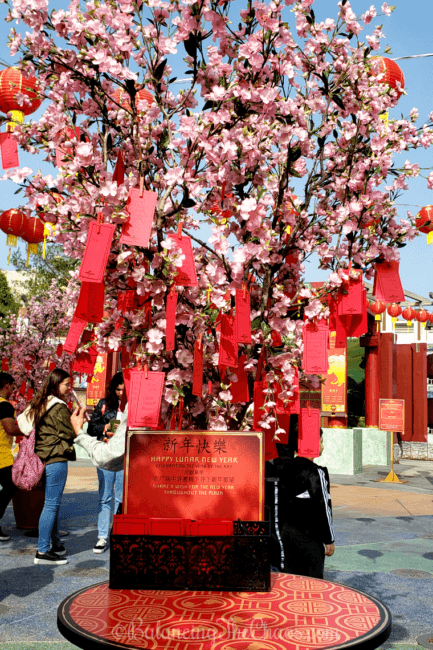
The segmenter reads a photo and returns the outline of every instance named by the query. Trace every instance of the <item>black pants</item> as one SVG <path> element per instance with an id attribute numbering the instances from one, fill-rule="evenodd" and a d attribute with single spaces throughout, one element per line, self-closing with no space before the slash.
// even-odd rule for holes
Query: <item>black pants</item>
<path id="1" fill-rule="evenodd" d="M 285 523 L 282 532 L 282 539 L 285 556 L 285 572 L 287 573 L 323 579 L 325 551 L 324 544 L 313 539 L 306 533 L 299 530 Z"/>
<path id="2" fill-rule="evenodd" d="M 9 503 L 16 492 L 17 488 L 12 480 L 12 465 L 7 467 L 0 469 L 0 484 L 2 488 L 0 491 L 0 520 L 1 520 Z"/>

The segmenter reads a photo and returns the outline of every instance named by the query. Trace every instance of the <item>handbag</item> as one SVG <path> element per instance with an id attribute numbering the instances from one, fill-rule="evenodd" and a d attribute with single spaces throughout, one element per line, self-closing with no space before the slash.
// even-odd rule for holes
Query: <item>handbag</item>
<path id="1" fill-rule="evenodd" d="M 14 484 L 20 489 L 29 491 L 36 487 L 40 480 L 45 469 L 45 465 L 34 451 L 35 445 L 35 429 L 33 429 L 28 437 L 25 437 L 20 444 L 18 454 L 12 466 L 12 479 Z"/>

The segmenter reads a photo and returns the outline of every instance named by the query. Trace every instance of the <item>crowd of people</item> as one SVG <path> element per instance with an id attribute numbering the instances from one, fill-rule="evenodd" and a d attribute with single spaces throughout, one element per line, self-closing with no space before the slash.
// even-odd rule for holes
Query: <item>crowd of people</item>
<path id="1" fill-rule="evenodd" d="M 71 413 L 65 398 L 71 390 L 71 376 L 62 369 L 56 369 L 49 373 L 40 391 L 35 395 L 22 414 L 15 420 L 14 408 L 9 401 L 15 389 L 13 375 L 0 371 L 0 522 L 17 489 L 12 480 L 13 453 L 12 448 L 14 436 L 28 436 L 35 430 L 35 452 L 44 464 L 43 481 L 45 489 L 45 502 L 39 521 L 38 547 L 34 560 L 35 564 L 67 564 L 66 551 L 59 532 L 59 512 L 68 474 L 68 462 L 76 459 L 74 443 L 83 447 L 97 468 L 98 482 L 98 536 L 93 552 L 102 553 L 107 549 L 112 507 L 116 513 L 122 501 L 123 474 L 128 404 L 122 413 L 119 409 L 124 391 L 124 380 L 121 372 L 115 374 L 108 387 L 105 398 L 99 401 L 85 430 L 85 408 L 78 405 Z M 334 553 L 334 534 L 328 470 L 316 464 L 313 458 L 296 457 L 274 467 L 280 487 L 279 521 L 281 528 L 277 535 L 284 551 L 284 563 L 280 568 L 289 573 L 323 578 L 324 558 Z M 9 537 L 0 528 L 0 542 L 8 541 Z M 323 450 L 323 439 L 321 434 L 320 455 Z"/>

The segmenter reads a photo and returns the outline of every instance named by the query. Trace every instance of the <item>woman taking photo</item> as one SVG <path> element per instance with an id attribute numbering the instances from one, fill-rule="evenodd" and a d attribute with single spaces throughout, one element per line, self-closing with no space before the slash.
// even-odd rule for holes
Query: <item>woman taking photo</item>
<path id="1" fill-rule="evenodd" d="M 66 550 L 60 540 L 58 516 L 68 471 L 68 460 L 75 460 L 76 456 L 73 444 L 75 434 L 71 421 L 71 414 L 64 399 L 70 391 L 70 374 L 59 368 L 52 371 L 47 377 L 40 391 L 32 400 L 25 410 L 18 418 L 20 429 L 24 435 L 29 435 L 34 427 L 36 431 L 35 451 L 45 466 L 43 478 L 45 485 L 45 504 L 39 520 L 39 530 L 38 549 L 33 563 L 53 565 L 65 564 L 69 561 L 62 556 L 66 554 Z M 72 417 L 76 419 L 80 409 L 76 409 Z"/>
<path id="2" fill-rule="evenodd" d="M 107 548 L 114 489 L 114 513 L 116 513 L 119 505 L 122 501 L 123 485 L 123 468 L 115 472 L 97 467 L 99 486 L 98 523 L 98 540 L 93 549 L 94 553 L 103 553 Z M 118 419 L 119 406 L 124 392 L 124 381 L 122 373 L 118 371 L 111 380 L 105 398 L 100 400 L 95 408 L 88 426 L 87 434 L 101 441 L 105 438 L 105 433 L 109 426 L 110 420 Z"/>

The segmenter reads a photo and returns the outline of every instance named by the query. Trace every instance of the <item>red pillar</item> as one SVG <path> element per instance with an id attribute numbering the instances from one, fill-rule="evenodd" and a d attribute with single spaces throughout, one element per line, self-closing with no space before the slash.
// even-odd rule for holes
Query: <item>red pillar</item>
<path id="1" fill-rule="evenodd" d="M 413 434 L 413 377 L 412 354 L 411 344 L 398 344 L 396 347 L 396 371 L 397 385 L 396 398 L 405 400 L 405 425 L 404 440 L 408 441 L 412 440 Z"/>
<path id="2" fill-rule="evenodd" d="M 367 427 L 377 427 L 379 423 L 379 346 L 379 335 L 365 335 L 360 338 L 360 346 L 366 348 L 365 392 L 365 423 Z"/>
<path id="3" fill-rule="evenodd" d="M 420 343 L 417 350 L 417 344 L 412 344 L 413 384 L 413 433 L 412 440 L 415 442 L 427 442 L 427 347 L 425 343 Z"/>
<path id="4" fill-rule="evenodd" d="M 379 397 L 383 399 L 393 399 L 393 333 L 384 333 L 379 335 L 379 361 Z"/>

